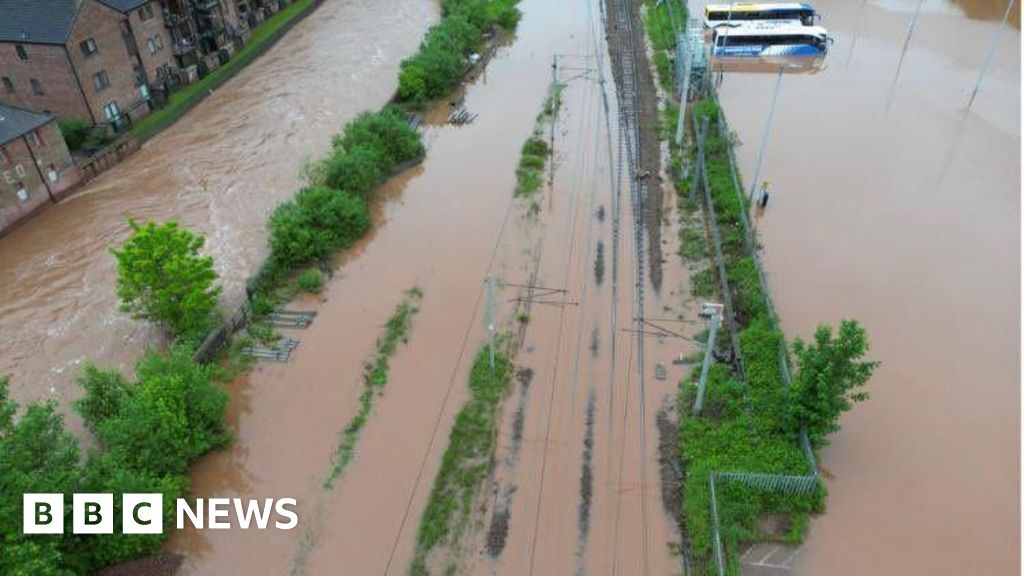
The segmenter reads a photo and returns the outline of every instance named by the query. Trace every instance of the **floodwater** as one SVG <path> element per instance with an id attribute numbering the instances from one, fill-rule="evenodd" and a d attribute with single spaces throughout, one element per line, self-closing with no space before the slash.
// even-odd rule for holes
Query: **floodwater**
<path id="1" fill-rule="evenodd" d="M 906 35 L 917 3 L 911 0 L 850 2 L 823 0 L 816 3 L 836 41 L 820 73 L 783 76 L 776 116 L 764 158 L 762 178 L 771 182 L 771 203 L 757 221 L 773 294 L 788 334 L 809 337 L 817 323 L 859 318 L 871 335 L 871 356 L 883 363 L 869 385 L 873 398 L 847 415 L 821 462 L 829 477 L 828 513 L 814 521 L 797 571 L 806 574 L 1017 574 L 1019 569 L 1019 367 L 1020 51 L 1018 6 L 972 108 L 967 107 L 975 81 L 1006 6 L 1005 1 L 925 1 L 910 42 Z M 726 112 L 742 143 L 737 157 L 747 182 L 752 177 L 775 74 L 726 74 L 720 92 Z"/>
<path id="2" fill-rule="evenodd" d="M 399 62 L 414 50 L 438 11 L 434 0 L 330 0 L 294 28 L 271 49 L 129 159 L 94 180 L 58 206 L 52 207 L 0 240 L 0 374 L 12 373 L 12 395 L 19 400 L 53 398 L 63 405 L 80 393 L 72 380 L 85 360 L 130 368 L 144 347 L 159 340 L 157 332 L 117 311 L 115 261 L 106 249 L 127 237 L 127 219 L 175 220 L 205 235 L 229 304 L 239 302 L 245 281 L 265 255 L 265 221 L 274 207 L 297 191 L 304 158 L 319 158 L 344 123 L 362 110 L 379 108 L 394 92 Z"/>
<path id="3" fill-rule="evenodd" d="M 613 305 L 613 178 L 618 150 L 613 84 L 609 75 L 597 0 L 524 0 L 517 35 L 503 44 L 459 96 L 475 121 L 462 127 L 435 123 L 424 128 L 429 152 L 423 165 L 390 181 L 375 208 L 376 230 L 345 258 L 322 296 L 293 304 L 319 311 L 312 327 L 289 334 L 303 341 L 288 364 L 260 364 L 253 373 L 233 384 L 232 420 L 237 437 L 230 449 L 205 456 L 192 471 L 194 496 L 291 496 L 299 499 L 300 528 L 293 531 L 182 531 L 174 533 L 168 549 L 186 554 L 185 574 L 253 573 L 294 574 L 405 574 L 414 553 L 418 526 L 457 412 L 466 398 L 468 371 L 477 350 L 486 342 L 484 277 L 497 277 L 496 325 L 512 330 L 517 321 L 513 299 L 529 293 L 516 285 L 558 288 L 532 305 L 516 367 L 534 373 L 525 389 L 517 379 L 501 405 L 495 469 L 476 501 L 464 538 L 432 555 L 428 563 L 438 573 L 450 565 L 467 574 L 664 574 L 680 570 L 668 546 L 680 537 L 660 501 L 655 413 L 675 389 L 684 368 L 670 365 L 673 357 L 693 350 L 685 340 L 647 338 L 645 366 L 636 362 L 634 323 L 635 251 L 627 186 L 621 190 L 617 299 Z M 407 289 L 417 285 L 424 295 L 408 339 L 391 360 L 388 380 L 355 447 L 355 456 L 332 490 L 321 487 L 342 430 L 357 411 L 363 366 L 383 325 Z M 551 81 L 553 56 L 559 55 L 558 80 L 566 84 L 562 113 L 553 133 L 555 158 L 552 182 L 536 200 L 541 214 L 529 217 L 531 200 L 512 200 L 520 147 L 533 128 Z M 645 281 L 648 308 L 671 320 L 685 314 L 679 293 L 688 291 L 676 253 L 676 228 L 665 228 L 663 284 L 659 292 Z M 488 529 L 495 512 L 508 512 L 508 533 L 498 554 L 485 553 Z M 605 247 L 606 271 L 599 284 L 594 271 L 598 243 Z M 610 117 L 603 116 L 599 65 L 607 81 Z M 588 529 L 580 529 L 580 504 L 590 507 Z M 668 364 L 666 380 L 655 379 L 655 363 Z M 587 461 L 591 478 L 588 490 L 580 487 Z M 646 379 L 645 402 L 639 400 L 640 371 Z M 691 335 L 701 327 L 685 324 L 681 329 Z M 666 220 L 674 221 L 669 193 Z M 593 449 L 584 457 L 587 437 Z"/>

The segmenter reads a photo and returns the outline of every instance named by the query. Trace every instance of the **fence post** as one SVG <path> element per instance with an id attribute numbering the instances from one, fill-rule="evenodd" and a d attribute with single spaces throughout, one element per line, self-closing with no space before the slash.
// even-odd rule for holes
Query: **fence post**
<path id="1" fill-rule="evenodd" d="M 709 333 L 705 348 L 705 355 L 698 387 L 697 397 L 694 406 L 694 413 L 698 415 L 702 409 L 704 395 L 716 339 L 717 331 L 720 321 L 720 317 L 716 314 L 710 317 L 709 322 L 710 322 Z"/>

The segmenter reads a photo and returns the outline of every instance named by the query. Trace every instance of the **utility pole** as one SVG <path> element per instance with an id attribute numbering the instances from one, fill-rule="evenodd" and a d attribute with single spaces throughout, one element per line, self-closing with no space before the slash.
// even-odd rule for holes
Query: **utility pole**
<path id="1" fill-rule="evenodd" d="M 697 190 L 703 185 L 705 158 L 705 144 L 709 129 L 709 118 L 705 117 L 701 119 L 701 124 L 698 129 L 697 140 L 697 154 L 696 163 L 693 174 L 693 182 L 691 186 L 691 200 L 697 201 Z"/>
<path id="2" fill-rule="evenodd" d="M 1000 40 L 1005 30 L 1007 22 L 1015 2 L 1015 0 L 1010 0 L 1003 18 L 999 27 L 995 35 L 975 85 L 968 105 L 968 109 L 971 107 L 980 87 L 980 86 L 990 64 Z"/>
<path id="3" fill-rule="evenodd" d="M 759 179 L 765 148 L 771 131 L 772 123 L 782 79 L 784 67 L 780 66 L 777 76 L 769 111 L 764 130 L 762 139 L 755 166 L 755 170 L 751 182 L 748 198 L 752 203 Z"/>
<path id="4" fill-rule="evenodd" d="M 699 382 L 697 396 L 694 405 L 694 414 L 699 415 L 702 409 L 706 386 L 708 376 L 716 340 L 717 331 L 722 319 L 722 304 L 716 304 L 707 303 L 702 306 L 709 319 L 709 332 L 707 341 L 705 347 L 705 355 L 701 375 Z"/>
<path id="5" fill-rule="evenodd" d="M 692 63 L 692 57 L 689 51 L 689 38 L 685 31 L 680 30 L 677 35 L 677 69 L 679 76 L 679 113 L 675 138 L 676 145 L 681 147 L 683 138 Z"/>
<path id="6" fill-rule="evenodd" d="M 493 288 L 493 276 L 487 275 L 485 281 L 485 322 L 488 333 L 489 345 L 488 344 L 490 366 L 492 370 L 495 368 L 495 308 Z"/>

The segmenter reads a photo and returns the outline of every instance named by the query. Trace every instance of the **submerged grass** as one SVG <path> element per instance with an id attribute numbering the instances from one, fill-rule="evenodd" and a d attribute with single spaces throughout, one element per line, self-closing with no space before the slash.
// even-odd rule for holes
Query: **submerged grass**
<path id="1" fill-rule="evenodd" d="M 405 293 L 404 297 L 387 323 L 383 334 L 378 338 L 373 356 L 364 366 L 363 380 L 364 390 L 360 397 L 360 409 L 343 431 L 332 461 L 332 466 L 323 483 L 324 489 L 330 489 L 341 475 L 354 456 L 354 450 L 360 434 L 372 411 L 374 399 L 387 383 L 390 359 L 396 351 L 399 344 L 406 342 L 413 318 L 418 311 L 422 293 L 421 288 L 413 287 Z"/>
<path id="2" fill-rule="evenodd" d="M 416 549 L 410 571 L 415 576 L 424 576 L 430 573 L 427 563 L 430 553 L 438 546 L 446 542 L 455 542 L 460 538 L 473 512 L 473 502 L 491 467 L 499 402 L 506 392 L 512 373 L 512 362 L 504 351 L 495 350 L 495 366 L 491 369 L 487 347 L 477 353 L 469 378 L 470 396 L 457 415 L 425 510 L 419 524 Z"/>
<path id="3" fill-rule="evenodd" d="M 515 197 L 529 197 L 535 194 L 541 187 L 543 183 L 543 173 L 551 156 L 552 152 L 548 143 L 543 139 L 542 132 L 544 125 L 554 122 L 563 102 L 562 94 L 564 89 L 564 84 L 555 82 L 551 87 L 542 109 L 537 118 L 533 132 L 522 147 L 520 161 L 516 171 L 517 184 L 514 193 Z"/>

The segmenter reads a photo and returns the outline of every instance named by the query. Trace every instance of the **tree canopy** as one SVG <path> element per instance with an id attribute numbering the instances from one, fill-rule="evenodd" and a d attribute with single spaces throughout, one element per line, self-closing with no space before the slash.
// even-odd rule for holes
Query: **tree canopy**
<path id="1" fill-rule="evenodd" d="M 200 254 L 205 241 L 202 236 L 181 227 L 174 221 L 159 224 L 149 221 L 141 225 L 134 221 L 128 221 L 134 234 L 118 249 L 112 247 L 111 252 L 116 257 L 118 274 L 117 290 L 122 310 L 137 318 L 145 319 L 162 324 L 176 337 L 198 337 L 209 327 L 222 289 L 214 284 L 217 278 L 213 266 L 213 258 Z"/>

